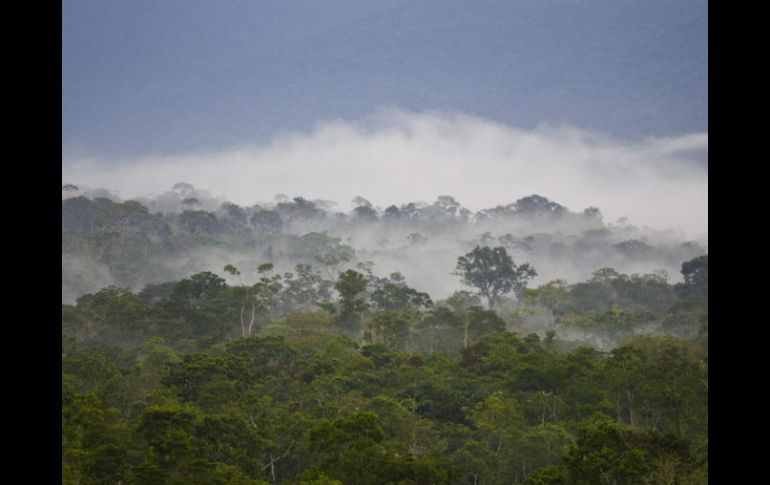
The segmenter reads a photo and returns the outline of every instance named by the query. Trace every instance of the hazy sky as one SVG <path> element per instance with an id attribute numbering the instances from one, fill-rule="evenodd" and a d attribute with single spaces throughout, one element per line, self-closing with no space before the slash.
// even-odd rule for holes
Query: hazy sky
<path id="1" fill-rule="evenodd" d="M 380 203 L 430 199 L 449 193 L 473 209 L 506 203 L 537 192 L 577 210 L 595 204 L 610 216 L 630 216 L 635 223 L 679 227 L 691 232 L 707 231 L 707 2 L 703 0 L 419 0 L 240 0 L 63 0 L 62 79 L 63 178 L 67 181 L 118 189 L 126 195 L 161 192 L 177 181 L 187 181 L 244 204 L 280 193 L 332 199 L 345 204 L 356 194 Z"/>

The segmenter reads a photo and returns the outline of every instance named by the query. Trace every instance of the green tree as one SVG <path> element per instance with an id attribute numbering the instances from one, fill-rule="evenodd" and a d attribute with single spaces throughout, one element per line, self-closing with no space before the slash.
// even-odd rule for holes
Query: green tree
<path id="1" fill-rule="evenodd" d="M 615 423 L 608 416 L 598 415 L 591 419 L 583 427 L 578 430 L 576 442 L 567 455 L 566 462 L 569 479 L 567 483 L 578 485 L 588 485 L 645 484 L 644 476 L 650 469 L 648 458 L 644 451 L 627 440 L 627 429 L 621 424 Z"/>
<path id="2" fill-rule="evenodd" d="M 481 296 L 487 299 L 489 308 L 494 308 L 499 303 L 502 296 L 509 292 L 514 291 L 518 296 L 525 287 L 528 280 L 537 275 L 536 271 L 527 263 L 517 266 L 503 247 L 492 248 L 476 246 L 474 250 L 458 258 L 455 274 L 459 276 L 464 284 L 477 288 Z"/>
<path id="3" fill-rule="evenodd" d="M 361 319 L 363 313 L 369 306 L 361 296 L 366 291 L 368 283 L 364 275 L 353 270 L 348 270 L 339 274 L 339 277 L 334 287 L 341 296 L 339 312 L 337 316 L 338 325 L 351 336 L 355 336 L 358 332 Z"/>
<path id="4" fill-rule="evenodd" d="M 280 275 L 267 276 L 273 268 L 273 264 L 263 264 L 258 267 L 258 274 L 262 275 L 254 285 L 248 286 L 243 285 L 235 288 L 232 290 L 239 302 L 239 314 L 242 337 L 247 337 L 252 335 L 258 314 L 264 314 L 268 312 L 274 303 L 275 297 L 282 288 Z M 231 264 L 224 265 L 224 271 L 234 276 L 238 276 L 241 274 L 236 267 Z M 249 316 L 247 320 L 245 313 L 249 308 Z"/>
<path id="5" fill-rule="evenodd" d="M 368 331 L 369 337 L 372 341 L 381 342 L 390 350 L 403 350 L 406 346 L 410 333 L 414 318 L 403 312 L 386 311 L 377 313 L 368 321 Z"/>
<path id="6" fill-rule="evenodd" d="M 535 299 L 537 303 L 549 309 L 557 320 L 563 316 L 566 312 L 569 304 L 569 289 L 566 281 L 561 279 L 556 279 L 538 287 L 535 294 Z"/>
<path id="7" fill-rule="evenodd" d="M 95 394 L 90 392 L 86 394 L 63 392 L 62 400 L 62 483 L 68 485 L 82 484 L 93 485 L 104 483 L 119 483 L 125 476 L 128 464 L 128 450 L 126 446 L 129 435 L 129 430 L 117 409 L 105 407 L 102 402 Z"/>
<path id="8" fill-rule="evenodd" d="M 429 295 L 423 292 L 419 292 L 403 283 L 389 281 L 384 283 L 381 287 L 372 292 L 371 299 L 378 309 L 385 311 L 394 311 L 416 309 L 421 307 L 426 308 L 431 306 L 432 302 Z"/>
<path id="9" fill-rule="evenodd" d="M 404 447 L 395 447 L 390 443 L 385 442 L 385 434 L 375 413 L 367 412 L 355 412 L 346 417 L 333 420 L 322 420 L 309 431 L 310 450 L 320 455 L 321 462 L 316 469 L 315 475 L 319 477 L 324 475 L 330 478 L 339 480 L 344 483 L 352 483 L 364 485 L 374 485 L 386 483 L 413 483 L 414 471 L 412 464 L 412 458 Z"/>
<path id="10" fill-rule="evenodd" d="M 285 311 L 299 309 L 307 311 L 319 303 L 327 300 L 331 297 L 330 292 L 333 282 L 323 279 L 321 275 L 313 270 L 310 264 L 297 264 L 295 267 L 295 273 L 288 272 L 284 274 L 283 285 L 283 290 L 281 294 L 281 300 Z"/>
<path id="11" fill-rule="evenodd" d="M 578 429 L 576 441 L 565 458 L 567 477 L 566 483 L 578 485 L 599 484 L 646 484 L 650 483 L 672 485 L 681 483 L 685 484 L 707 483 L 704 466 L 694 457 L 687 441 L 673 435 L 660 433 L 653 430 L 641 430 L 622 423 L 617 423 L 607 416 L 598 414 L 585 421 Z"/>
<path id="12" fill-rule="evenodd" d="M 495 455 L 499 456 L 504 447 L 512 446 L 512 444 L 523 425 L 523 415 L 519 405 L 515 400 L 505 396 L 502 392 L 498 391 L 491 394 L 474 408 L 468 412 L 471 421 L 481 433 L 488 445 Z"/>
<path id="13" fill-rule="evenodd" d="M 677 286 L 681 296 L 686 297 L 690 297 L 694 296 L 708 299 L 708 255 L 704 255 L 682 263 L 681 272 L 684 277 L 684 282 Z"/>
<path id="14" fill-rule="evenodd" d="M 168 403 L 163 405 L 147 407 L 140 420 L 137 430 L 148 445 L 147 459 L 141 472 L 145 474 L 150 472 L 154 474 L 166 477 L 167 483 L 178 483 L 193 474 L 196 467 L 198 445 L 198 441 L 195 436 L 196 427 L 202 417 L 199 409 L 188 405 L 180 405 L 176 403 Z"/>

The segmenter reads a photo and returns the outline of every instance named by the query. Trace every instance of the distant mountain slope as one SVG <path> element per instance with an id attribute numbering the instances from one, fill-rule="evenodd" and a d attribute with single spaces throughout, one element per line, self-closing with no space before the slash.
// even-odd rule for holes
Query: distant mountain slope
<path id="1" fill-rule="evenodd" d="M 321 119 L 364 117 L 380 106 L 461 111 L 527 128 L 544 122 L 567 123 L 627 138 L 707 131 L 707 1 L 699 0 L 662 1 L 598 0 L 583 2 L 562 0 L 478 1 L 447 0 L 358 2 L 349 0 L 229 2 L 177 1 L 93 2 L 74 0 L 63 3 L 63 137 L 65 150 L 77 148 L 123 155 L 151 151 L 171 152 L 217 147 L 265 137 L 279 130 L 305 130 Z"/>

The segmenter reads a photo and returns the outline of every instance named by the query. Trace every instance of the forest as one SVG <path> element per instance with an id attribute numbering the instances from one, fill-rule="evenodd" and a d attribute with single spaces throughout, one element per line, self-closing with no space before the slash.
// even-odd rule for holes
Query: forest
<path id="1" fill-rule="evenodd" d="M 689 240 L 679 233 L 637 227 L 625 220 L 607 224 L 595 206 L 576 212 L 537 194 L 474 213 L 449 196 L 381 208 L 358 196 L 349 212 L 335 211 L 329 202 L 277 196 L 275 201 L 242 208 L 181 182 L 160 197 L 123 200 L 103 189 L 91 190 L 68 183 L 62 187 L 62 471 L 64 484 L 285 484 L 289 485 L 376 484 L 702 484 L 708 482 L 708 256 L 705 242 Z"/>
<path id="2" fill-rule="evenodd" d="M 62 187 L 62 302 L 73 303 L 78 297 L 111 285 L 141 290 L 145 285 L 180 280 L 198 272 L 221 270 L 225 264 L 237 265 L 245 280 L 256 281 L 258 265 L 271 262 L 280 273 L 293 271 L 297 264 L 311 264 L 330 280 L 340 271 L 371 263 L 382 273 L 400 272 L 412 285 L 442 299 L 465 287 L 450 274 L 459 256 L 478 246 L 504 247 L 514 260 L 531 263 L 538 271 L 533 284 L 562 279 L 573 283 L 589 279 L 599 268 L 610 267 L 624 274 L 642 274 L 665 270 L 672 279 L 680 279 L 681 263 L 707 253 L 707 236 L 688 237 L 676 231 L 638 227 L 626 218 L 606 222 L 600 209 L 594 206 L 575 211 L 535 193 L 495 207 L 471 211 L 450 195 L 438 196 L 434 202 L 415 201 L 378 207 L 363 197 L 355 197 L 349 211 L 330 201 L 276 195 L 275 200 L 242 207 L 186 183 L 178 183 L 159 196 L 124 199 L 104 189 L 92 189 L 68 183 Z"/>

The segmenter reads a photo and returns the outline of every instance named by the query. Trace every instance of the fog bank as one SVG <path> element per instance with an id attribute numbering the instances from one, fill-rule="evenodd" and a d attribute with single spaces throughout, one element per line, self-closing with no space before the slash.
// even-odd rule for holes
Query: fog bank
<path id="1" fill-rule="evenodd" d="M 265 145 L 244 144 L 225 151 L 122 159 L 77 158 L 63 160 L 63 181 L 112 188 L 124 198 L 160 193 L 181 181 L 205 187 L 216 195 L 244 206 L 273 199 L 276 194 L 337 201 L 340 210 L 347 210 L 355 195 L 362 195 L 378 206 L 417 200 L 433 201 L 439 195 L 452 195 L 471 211 L 506 203 L 534 192 L 552 198 L 576 212 L 590 206 L 600 206 L 608 223 L 626 217 L 635 225 L 684 231 L 688 238 L 704 238 L 708 231 L 708 134 L 701 133 L 671 138 L 651 138 L 633 142 L 618 140 L 570 126 L 544 126 L 529 131 L 458 113 L 416 113 L 388 109 L 357 123 L 333 121 L 322 123 L 309 133 L 282 133 Z"/>

